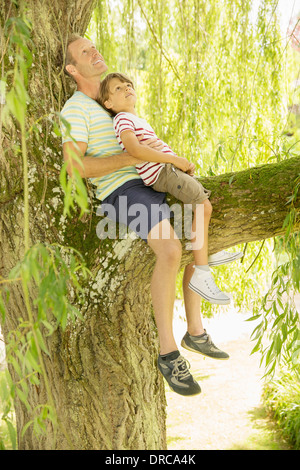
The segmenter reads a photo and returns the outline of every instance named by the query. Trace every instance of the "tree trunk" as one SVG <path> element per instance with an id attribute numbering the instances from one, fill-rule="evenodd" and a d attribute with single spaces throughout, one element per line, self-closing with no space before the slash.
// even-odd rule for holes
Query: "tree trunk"
<path id="1" fill-rule="evenodd" d="M 39 136 L 43 142 L 34 137 L 28 142 L 32 187 L 30 203 L 31 221 L 30 233 L 31 243 L 59 243 L 75 247 L 85 256 L 89 267 L 95 276 L 86 287 L 88 299 L 82 310 L 84 320 L 68 325 L 65 331 L 58 329 L 46 340 L 50 355 L 44 357 L 48 378 L 59 418 L 68 434 L 62 432 L 60 426 L 55 433 L 50 424 L 45 434 L 37 437 L 30 426 L 22 436 L 22 428 L 32 418 L 24 405 L 16 396 L 15 404 L 19 449 L 162 449 L 166 448 L 166 420 L 164 383 L 155 366 L 158 353 L 157 335 L 152 312 L 150 293 L 150 281 L 155 259 L 151 250 L 142 240 L 98 240 L 96 226 L 100 219 L 94 215 L 84 221 L 75 216 L 66 222 L 62 218 L 62 197 L 54 198 L 52 192 L 58 188 L 59 165 L 62 161 L 60 140 L 51 134 L 47 120 L 42 120 Z M 213 215 L 210 232 L 210 253 L 239 243 L 267 238 L 282 233 L 282 223 L 288 211 L 286 200 L 293 192 L 295 178 L 300 174 L 300 157 L 278 163 L 202 180 L 212 192 Z M 29 92 L 32 102 L 28 116 L 30 125 L 49 112 L 58 111 L 71 92 L 69 86 L 56 66 L 55 60 L 60 41 L 71 30 L 83 33 L 89 21 L 94 5 L 94 0 L 80 0 L 64 2 L 30 0 L 26 2 L 28 8 L 27 15 L 32 20 L 36 62 L 30 74 Z M 17 126 L 2 129 L 0 224 L 1 259 L 0 264 L 1 274 L 4 278 L 23 255 L 23 216 L 21 209 L 23 202 L 22 169 L 19 162 L 20 157 L 11 144 L 20 138 Z M 3 328 L 5 341 L 24 315 L 25 307 L 21 285 L 15 283 L 11 290 L 9 308 Z M 48 400 L 42 379 L 39 387 L 30 385 L 29 401 L 32 408 Z M 9 16 L 17 16 L 16 7 L 9 2 L 1 0 L 1 27 Z M 183 251 L 182 266 L 193 260 L 189 251 Z M 10 61 L 5 57 L 7 68 Z"/>

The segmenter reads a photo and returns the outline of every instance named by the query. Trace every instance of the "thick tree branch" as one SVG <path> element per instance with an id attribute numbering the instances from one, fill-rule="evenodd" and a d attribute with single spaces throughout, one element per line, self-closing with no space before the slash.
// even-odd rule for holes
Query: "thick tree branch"
<path id="1" fill-rule="evenodd" d="M 286 202 L 296 188 L 296 181 L 300 174 L 300 157 L 295 157 L 278 163 L 268 164 L 234 173 L 228 173 L 213 177 L 199 178 L 205 187 L 212 191 L 211 200 L 213 207 L 209 236 L 209 252 L 213 253 L 238 244 L 267 239 L 285 233 L 283 223 L 291 205 Z M 89 248 L 87 256 L 90 261 L 90 267 L 99 270 L 99 256 L 105 260 L 105 253 L 118 251 L 117 244 L 124 244 L 122 252 L 126 253 L 127 263 L 133 269 L 138 269 L 141 264 L 153 267 L 154 257 L 152 250 L 143 242 L 139 240 L 127 244 L 127 249 L 124 240 L 99 240 L 96 234 L 96 227 L 99 222 L 100 218 L 94 215 L 88 233 L 86 229 L 87 223 L 78 221 L 78 228 L 74 230 L 73 223 L 68 234 L 69 243 L 74 246 L 82 246 L 82 252 Z M 182 266 L 192 261 L 192 252 L 183 250 Z M 294 202 L 295 209 L 300 213 L 300 196 Z M 114 257 L 110 257 L 108 261 L 108 268 L 116 263 Z M 170 205 L 179 202 L 169 195 L 168 200 Z M 84 228 L 85 224 L 85 238 L 80 240 L 78 236 Z M 295 231 L 300 229 L 299 219 L 294 228 Z M 108 286 L 110 281 L 110 276 L 106 276 Z M 97 201 L 93 211 L 96 212 Z M 183 240 L 184 247 L 187 240 Z M 139 263 L 134 262 L 139 258 Z M 150 272 L 144 274 L 149 276 Z"/>
<path id="2" fill-rule="evenodd" d="M 300 175 L 300 157 L 296 157 L 273 164 L 268 164 L 235 173 L 230 173 L 211 178 L 201 178 L 201 182 L 212 191 L 211 201 L 213 206 L 213 211 L 210 234 L 210 251 L 217 251 L 221 246 L 225 248 L 241 243 L 265 239 L 284 233 L 283 224 L 285 218 L 290 209 L 290 205 L 287 201 L 294 191 L 296 186 L 296 180 Z M 296 210 L 300 213 L 300 195 L 294 202 Z M 299 220 L 294 229 L 300 229 Z"/>

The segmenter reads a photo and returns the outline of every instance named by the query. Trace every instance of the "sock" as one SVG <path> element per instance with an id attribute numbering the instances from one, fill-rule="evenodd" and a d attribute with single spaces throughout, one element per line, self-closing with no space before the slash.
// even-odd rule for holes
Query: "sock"
<path id="1" fill-rule="evenodd" d="M 162 355 L 160 355 L 160 358 L 163 360 L 170 360 L 168 361 L 172 360 L 177 359 L 178 356 L 179 358 L 180 353 L 177 349 L 176 351 L 173 351 L 169 353 Z"/>
<path id="2" fill-rule="evenodd" d="M 200 338 L 206 336 L 207 334 L 206 330 L 203 331 L 205 332 L 200 335 L 191 335 L 188 333 L 190 337 L 196 338 Z"/>
<path id="3" fill-rule="evenodd" d="M 195 265 L 195 268 L 205 271 L 210 271 L 210 269 L 209 265 Z"/>

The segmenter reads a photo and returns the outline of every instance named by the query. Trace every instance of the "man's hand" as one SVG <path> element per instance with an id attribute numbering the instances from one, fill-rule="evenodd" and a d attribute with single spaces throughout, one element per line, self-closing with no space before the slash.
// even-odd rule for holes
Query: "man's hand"
<path id="1" fill-rule="evenodd" d="M 81 177 L 84 178 L 90 178 L 101 177 L 128 166 L 134 166 L 138 163 L 141 163 L 141 160 L 131 155 L 127 152 L 122 152 L 119 154 L 113 155 L 109 157 L 91 157 L 84 155 L 86 154 L 87 144 L 83 142 L 67 142 L 63 144 L 64 161 L 68 162 L 67 169 L 68 174 L 71 176 L 74 168 L 78 170 Z"/>

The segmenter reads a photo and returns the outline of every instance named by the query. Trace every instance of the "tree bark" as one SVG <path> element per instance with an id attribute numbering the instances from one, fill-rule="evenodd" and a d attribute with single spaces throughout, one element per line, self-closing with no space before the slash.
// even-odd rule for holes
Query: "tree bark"
<path id="1" fill-rule="evenodd" d="M 61 142 L 51 134 L 47 120 L 42 120 L 39 138 L 33 136 L 28 143 L 30 163 L 32 172 L 30 208 L 31 214 L 31 243 L 59 243 L 74 247 L 84 255 L 94 276 L 86 287 L 87 300 L 82 310 L 84 320 L 68 325 L 65 331 L 58 329 L 46 340 L 50 355 L 44 357 L 48 376 L 58 415 L 68 433 L 68 437 L 58 428 L 55 433 L 50 423 L 45 434 L 37 437 L 30 426 L 23 436 L 20 432 L 31 417 L 23 403 L 16 397 L 15 404 L 19 449 L 119 449 L 166 449 L 166 404 L 163 379 L 157 371 L 156 362 L 158 352 L 157 335 L 151 306 L 150 282 L 155 260 L 152 250 L 141 240 L 126 239 L 122 240 L 99 240 L 95 230 L 100 219 L 96 215 L 96 200 L 91 216 L 81 221 L 76 214 L 71 220 L 62 220 L 62 195 L 53 198 L 53 189 L 58 191 L 59 166 L 62 162 Z M 241 243 L 267 238 L 283 233 L 282 225 L 289 208 L 286 202 L 295 187 L 295 179 L 300 173 L 300 158 L 293 158 L 283 162 L 201 180 L 212 192 L 213 214 L 210 231 L 210 253 Z M 71 88 L 56 65 L 56 58 L 61 39 L 65 39 L 69 31 L 84 32 L 95 4 L 93 0 L 64 1 L 26 1 L 28 8 L 27 15 L 32 21 L 36 64 L 30 73 L 29 92 L 32 102 L 28 117 L 30 125 L 49 112 L 58 111 L 71 92 Z M 14 152 L 11 142 L 19 142 L 18 126 L 13 125 L 2 129 L 0 222 L 1 259 L 0 264 L 1 274 L 4 278 L 23 255 L 23 218 L 21 209 L 23 198 L 22 171 L 19 154 Z M 6 342 L 11 331 L 15 330 L 26 309 L 21 286 L 17 282 L 11 289 L 9 309 L 2 327 Z M 48 401 L 43 379 L 39 387 L 30 385 L 29 400 L 32 408 Z M 16 7 L 2 0 L 1 26 L 8 16 L 17 16 Z M 192 261 L 191 252 L 183 251 L 182 266 Z M 295 205 L 299 212 L 299 198 Z M 176 201 L 170 197 L 170 204 Z"/>

